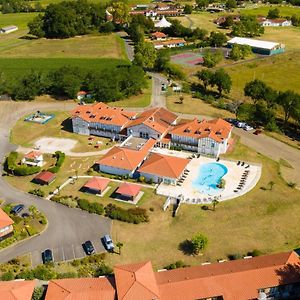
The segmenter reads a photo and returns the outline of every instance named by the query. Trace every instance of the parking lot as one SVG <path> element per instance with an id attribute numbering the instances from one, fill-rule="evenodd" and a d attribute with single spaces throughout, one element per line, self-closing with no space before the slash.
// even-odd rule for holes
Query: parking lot
<path id="1" fill-rule="evenodd" d="M 82 258 L 86 256 L 86 254 L 83 249 L 82 244 L 87 240 L 83 240 L 81 244 L 77 244 L 65 245 L 61 246 L 61 245 L 50 246 L 47 248 L 30 252 L 31 262 L 32 260 L 32 266 L 35 266 L 43 263 L 42 258 L 42 252 L 47 249 L 49 249 L 52 251 L 53 257 L 54 262 L 59 262 L 73 260 Z M 100 253 L 106 251 L 102 244 L 99 235 L 99 239 L 95 239 L 91 241 L 95 249 L 95 253 Z"/>

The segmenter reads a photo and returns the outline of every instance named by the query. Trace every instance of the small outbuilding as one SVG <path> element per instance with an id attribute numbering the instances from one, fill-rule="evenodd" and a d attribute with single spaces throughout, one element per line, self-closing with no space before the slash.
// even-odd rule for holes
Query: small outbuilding
<path id="1" fill-rule="evenodd" d="M 123 200 L 129 200 L 133 201 L 136 196 L 138 196 L 139 192 L 140 192 L 141 188 L 140 186 L 135 184 L 131 184 L 124 182 L 119 187 L 115 192 L 118 196 L 118 198 L 122 199 Z"/>
<path id="2" fill-rule="evenodd" d="M 42 185 L 49 185 L 56 179 L 56 175 L 54 173 L 47 171 L 41 171 L 35 178 L 34 176 L 33 182 Z"/>
<path id="3" fill-rule="evenodd" d="M 14 25 L 9 25 L 11 26 L 7 26 L 0 28 L 0 33 L 7 34 L 18 30 L 18 27 Z"/>
<path id="4" fill-rule="evenodd" d="M 94 177 L 90 179 L 89 179 L 82 188 L 83 191 L 92 194 L 102 194 L 106 189 L 107 188 L 110 181 L 111 180 L 104 178 Z"/>

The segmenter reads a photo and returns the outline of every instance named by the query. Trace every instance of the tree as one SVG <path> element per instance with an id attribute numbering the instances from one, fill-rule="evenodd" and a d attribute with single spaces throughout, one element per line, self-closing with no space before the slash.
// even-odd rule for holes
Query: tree
<path id="1" fill-rule="evenodd" d="M 156 51 L 152 43 L 146 42 L 141 42 L 136 45 L 135 50 L 134 64 L 140 66 L 145 69 L 153 69 L 155 65 L 157 52 Z"/>
<path id="2" fill-rule="evenodd" d="M 244 59 L 252 53 L 251 47 L 247 45 L 242 45 L 234 44 L 231 50 L 229 57 L 234 60 L 237 61 L 241 59 Z"/>
<path id="3" fill-rule="evenodd" d="M 227 0 L 226 4 L 226 8 L 230 10 L 236 8 L 237 6 L 237 1 L 235 0 Z"/>
<path id="4" fill-rule="evenodd" d="M 192 14 L 193 10 L 193 9 L 192 5 L 186 4 L 184 7 L 184 13 L 187 14 Z"/>
<path id="5" fill-rule="evenodd" d="M 228 15 L 223 23 L 220 24 L 220 26 L 224 28 L 228 28 L 234 25 L 234 19 L 232 15 Z"/>
<path id="6" fill-rule="evenodd" d="M 180 104 L 183 104 L 184 98 L 183 96 L 180 96 L 179 101 L 180 99 Z"/>
<path id="7" fill-rule="evenodd" d="M 284 92 L 280 92 L 277 99 L 277 103 L 283 108 L 284 112 L 284 124 L 286 125 L 292 114 L 293 115 L 298 108 L 299 110 L 300 104 L 300 95 L 290 90 Z"/>
<path id="8" fill-rule="evenodd" d="M 219 205 L 219 201 L 217 199 L 213 199 L 212 202 L 213 207 L 213 211 L 215 211 L 215 208 L 218 203 Z"/>
<path id="9" fill-rule="evenodd" d="M 256 16 L 241 16 L 240 18 L 240 22 L 237 23 L 233 25 L 231 35 L 235 36 L 244 37 L 250 37 L 259 36 L 263 34 L 264 32 L 264 27 L 257 22 Z"/>
<path id="10" fill-rule="evenodd" d="M 225 72 L 224 69 L 218 69 L 214 74 L 212 78 L 212 85 L 216 85 L 218 90 L 219 96 L 220 98 L 222 94 L 222 92 L 229 93 L 231 89 L 232 83 L 232 81 L 228 73 Z"/>
<path id="11" fill-rule="evenodd" d="M 155 63 L 155 70 L 159 72 L 160 72 L 166 69 L 167 65 L 170 60 L 170 52 L 167 48 L 167 50 L 159 51 L 158 50 L 157 55 Z M 1 88 L 1 84 L 0 86 Z"/>
<path id="12" fill-rule="evenodd" d="M 209 68 L 215 67 L 218 63 L 222 61 L 223 57 L 223 55 L 222 51 L 215 51 L 214 53 L 208 49 L 206 50 L 205 51 L 203 57 L 204 63 L 203 61 L 203 66 L 205 66 Z"/>
<path id="13" fill-rule="evenodd" d="M 294 15 L 291 17 L 292 25 L 297 27 L 300 26 L 300 17 L 296 15 Z"/>
<path id="14" fill-rule="evenodd" d="M 211 71 L 207 69 L 204 69 L 200 71 L 196 74 L 199 80 L 200 79 L 202 81 L 204 88 L 205 92 L 207 91 L 207 87 L 211 84 L 211 81 L 213 76 L 213 72 L 211 72 Z"/>
<path id="15" fill-rule="evenodd" d="M 209 4 L 209 0 L 196 0 L 197 7 L 200 9 L 202 9 L 206 8 Z"/>
<path id="16" fill-rule="evenodd" d="M 44 33 L 43 26 L 44 20 L 42 15 L 40 13 L 39 15 L 35 17 L 32 21 L 28 23 L 29 33 L 30 34 L 36 36 L 37 38 L 41 38 L 45 36 L 45 31 Z"/>
<path id="17" fill-rule="evenodd" d="M 265 91 L 266 93 L 267 86 L 263 81 L 256 79 L 252 81 L 245 84 L 244 92 L 245 96 L 251 97 L 254 102 L 255 103 L 260 100 L 263 100 L 265 96 Z"/>
<path id="18" fill-rule="evenodd" d="M 205 249 L 208 243 L 208 241 L 207 237 L 200 233 L 198 233 L 191 239 L 192 253 L 196 254 L 197 255 L 203 250 Z"/>
<path id="19" fill-rule="evenodd" d="M 121 249 L 123 248 L 124 244 L 121 242 L 117 242 L 116 245 L 118 248 L 118 254 L 121 255 Z"/>
<path id="20" fill-rule="evenodd" d="M 214 47 L 221 47 L 226 43 L 227 39 L 225 34 L 221 32 L 218 32 L 212 31 L 209 38 L 210 45 Z"/>
<path id="21" fill-rule="evenodd" d="M 117 24 L 124 24 L 128 22 L 129 18 L 129 7 L 127 3 L 120 1 L 116 2 L 113 2 L 111 6 L 111 12 L 113 16 L 113 21 Z"/>
<path id="22" fill-rule="evenodd" d="M 269 19 L 276 19 L 280 17 L 280 10 L 277 8 L 273 8 L 275 9 L 269 9 L 267 17 Z"/>

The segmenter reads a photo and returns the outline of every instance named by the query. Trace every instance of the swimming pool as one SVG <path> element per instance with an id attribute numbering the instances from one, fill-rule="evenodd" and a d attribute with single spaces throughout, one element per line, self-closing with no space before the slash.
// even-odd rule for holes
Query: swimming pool
<path id="1" fill-rule="evenodd" d="M 212 195 L 217 194 L 220 190 L 217 186 L 220 181 L 222 178 L 228 171 L 227 167 L 225 165 L 218 163 L 207 163 L 200 166 L 199 169 L 197 178 L 195 178 L 192 182 L 192 187 L 198 191 L 204 194 Z"/>

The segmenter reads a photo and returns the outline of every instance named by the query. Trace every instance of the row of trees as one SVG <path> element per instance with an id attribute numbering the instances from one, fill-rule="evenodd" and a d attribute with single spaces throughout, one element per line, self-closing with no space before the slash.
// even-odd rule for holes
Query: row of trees
<path id="1" fill-rule="evenodd" d="M 105 102 L 119 100 L 130 96 L 139 94 L 146 85 L 145 74 L 142 68 L 138 66 L 125 65 L 99 71 L 95 70 L 91 71 L 86 71 L 80 68 L 71 66 L 65 66 L 49 72 L 44 72 L 33 70 L 21 77 L 16 76 L 13 81 L 3 75 L 1 77 L 0 94 L 9 94 L 13 99 L 20 100 L 33 100 L 36 96 L 44 94 L 49 94 L 60 97 L 75 98 L 78 91 L 82 89 L 90 92 L 95 100 Z"/>
<path id="2" fill-rule="evenodd" d="M 44 10 L 41 4 L 38 2 L 33 5 L 27 1 L 23 0 L 1 0 L 0 2 L 1 10 L 3 14 L 11 13 L 30 12 L 41 12 Z"/>
<path id="3" fill-rule="evenodd" d="M 228 93 L 230 92 L 232 84 L 232 81 L 228 73 L 226 73 L 224 69 L 219 69 L 214 72 L 207 69 L 204 69 L 200 71 L 195 75 L 199 78 L 198 79 L 202 81 L 203 89 L 204 87 L 204 92 L 207 92 L 209 86 L 213 88 L 214 87 L 216 87 L 218 91 L 218 96 L 221 97 L 223 92 Z"/>
<path id="4" fill-rule="evenodd" d="M 266 126 L 270 130 L 277 130 L 276 117 L 276 112 L 278 106 L 283 110 L 284 114 L 284 119 L 283 126 L 286 126 L 290 119 L 292 119 L 299 124 L 300 120 L 300 95 L 290 90 L 279 92 L 271 88 L 267 84 L 260 80 L 253 80 L 245 85 L 244 91 L 245 95 L 252 99 L 253 103 L 249 103 L 243 104 L 239 107 L 238 112 L 238 116 L 246 120 Z"/>
<path id="5" fill-rule="evenodd" d="M 85 0 L 79 0 L 77 1 L 64 1 L 60 3 L 48 5 L 44 15 L 39 15 L 32 20 L 28 25 L 30 34 L 37 36 L 39 38 L 43 37 L 50 38 L 65 38 L 72 37 L 76 35 L 83 35 L 92 30 L 99 29 L 100 25 L 106 22 L 105 5 L 90 3 Z"/>

